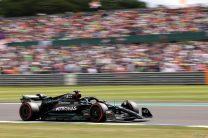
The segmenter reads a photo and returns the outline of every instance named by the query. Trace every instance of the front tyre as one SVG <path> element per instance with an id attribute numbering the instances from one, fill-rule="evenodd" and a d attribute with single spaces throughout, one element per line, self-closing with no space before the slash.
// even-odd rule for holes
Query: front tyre
<path id="1" fill-rule="evenodd" d="M 105 122 L 106 120 L 106 112 L 108 109 L 108 108 L 105 104 L 101 103 L 96 103 L 92 105 L 90 109 L 90 118 L 92 122 Z"/>
<path id="2" fill-rule="evenodd" d="M 137 113 L 139 113 L 139 109 L 137 103 L 136 103 L 132 101 L 127 101 L 129 100 L 125 101 L 121 104 L 122 107 L 133 111 Z"/>
<path id="3" fill-rule="evenodd" d="M 138 108 L 137 103 L 136 103 L 132 101 L 127 101 L 129 100 L 125 101 L 121 104 L 122 107 L 128 109 L 137 113 L 139 113 L 139 109 Z M 124 121 L 132 121 L 136 119 L 134 118 L 128 118 L 124 119 Z"/>
<path id="4" fill-rule="evenodd" d="M 39 111 L 39 107 L 37 103 L 27 102 L 26 103 L 22 103 L 22 105 L 20 107 L 19 112 L 20 116 L 23 121 L 33 121 L 39 118 L 39 114 L 38 116 Z"/>

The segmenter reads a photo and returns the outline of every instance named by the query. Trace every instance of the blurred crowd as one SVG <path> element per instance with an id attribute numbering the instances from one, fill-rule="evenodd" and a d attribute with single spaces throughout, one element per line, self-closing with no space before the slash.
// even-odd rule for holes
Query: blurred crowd
<path id="1" fill-rule="evenodd" d="M 163 33 L 173 33 L 179 31 L 181 32 L 186 31 L 190 31 L 195 32 L 208 30 L 208 12 L 202 7 L 195 7 L 176 9 L 169 9 L 161 7 L 160 8 L 150 9 L 131 10 L 113 11 L 108 12 L 104 11 L 101 11 L 89 13 L 67 13 L 60 15 L 41 15 L 33 17 L 9 18 L 0 18 L 0 34 L 2 38 L 6 37 L 7 42 L 32 41 L 36 40 L 41 41 L 55 39 L 62 39 L 85 38 L 93 38 L 118 37 L 132 35 L 156 34 Z"/>
<path id="2" fill-rule="evenodd" d="M 31 74 L 66 73 L 92 73 L 115 72 L 175 72 L 204 71 L 208 69 L 208 41 L 200 42 L 192 41 L 187 42 L 171 43 L 145 44 L 139 44 L 117 45 L 89 46 L 85 45 L 81 46 L 70 46 L 66 47 L 47 46 L 15 47 L 2 47 L 0 50 L 0 72 L 3 74 Z"/>

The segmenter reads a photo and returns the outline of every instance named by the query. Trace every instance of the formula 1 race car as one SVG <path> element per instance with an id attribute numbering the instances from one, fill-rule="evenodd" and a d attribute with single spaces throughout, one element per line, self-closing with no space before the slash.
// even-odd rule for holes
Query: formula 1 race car
<path id="1" fill-rule="evenodd" d="M 118 120 L 127 121 L 131 121 L 137 119 L 152 118 L 152 114 L 148 109 L 143 107 L 139 109 L 135 102 L 129 101 L 125 101 L 119 106 L 109 104 L 105 101 L 101 101 L 94 97 L 87 97 L 81 98 L 79 91 L 74 91 L 74 94 L 66 94 L 55 97 L 49 97 L 45 95 L 41 94 L 31 95 L 25 95 L 20 99 L 22 103 L 20 107 L 19 112 L 21 119 L 25 121 L 43 120 L 50 121 L 48 120 L 65 121 L 88 121 L 97 122 L 114 121 Z"/>

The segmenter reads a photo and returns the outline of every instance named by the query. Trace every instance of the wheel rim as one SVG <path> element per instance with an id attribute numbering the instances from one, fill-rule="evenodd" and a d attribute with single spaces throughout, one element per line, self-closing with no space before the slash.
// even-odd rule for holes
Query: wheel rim
<path id="1" fill-rule="evenodd" d="M 91 116 L 93 120 L 99 120 L 101 116 L 102 112 L 100 111 L 99 107 L 95 106 L 91 111 Z"/>

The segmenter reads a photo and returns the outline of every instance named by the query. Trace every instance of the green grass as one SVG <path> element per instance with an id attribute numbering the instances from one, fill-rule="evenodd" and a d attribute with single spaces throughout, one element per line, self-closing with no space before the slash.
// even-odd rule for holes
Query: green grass
<path id="1" fill-rule="evenodd" d="M 89 125 L 61 124 L 48 124 L 45 123 L 41 124 L 0 124 L 0 137 L 3 138 L 129 138 L 183 138 L 208 138 L 208 129 L 200 128 L 191 128 L 179 127 L 175 127 L 141 126 L 117 126 L 95 125 Z"/>
<path id="2" fill-rule="evenodd" d="M 50 96 L 54 96 L 66 93 L 71 92 L 76 89 L 78 89 L 82 91 L 82 95 L 85 96 L 95 96 L 98 98 L 105 100 L 114 101 L 112 100 L 121 101 L 127 99 L 131 100 L 140 101 L 194 101 L 201 102 L 208 101 L 208 86 L 204 85 L 194 85 L 172 86 L 164 86 L 152 85 L 148 85 L 146 86 L 64 86 L 56 87 L 52 86 L 52 87 L 47 86 L 37 87 L 32 86 L 20 87 L 0 87 L 0 102 L 15 102 L 19 101 L 19 100 L 22 95 L 31 94 L 42 93 L 46 94 Z"/>

